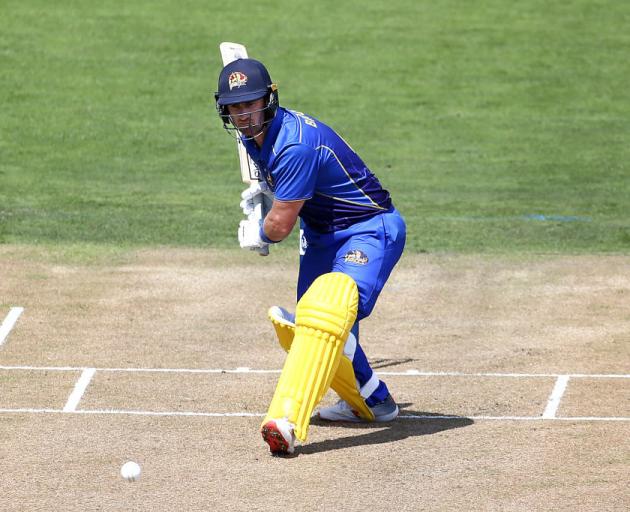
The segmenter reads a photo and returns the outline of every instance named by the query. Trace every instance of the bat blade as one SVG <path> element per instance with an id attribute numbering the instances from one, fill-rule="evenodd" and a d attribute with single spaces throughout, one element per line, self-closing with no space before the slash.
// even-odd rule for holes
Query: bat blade
<path id="1" fill-rule="evenodd" d="M 219 46 L 222 59 L 224 66 L 237 59 L 242 58 L 248 58 L 247 50 L 244 45 L 238 43 L 226 42 L 222 42 Z"/>
<path id="2" fill-rule="evenodd" d="M 236 140 L 240 167 L 241 177 L 243 183 L 249 184 L 261 180 L 260 170 L 249 156 L 240 138 L 238 136 Z M 248 54 L 244 45 L 238 43 L 228 42 L 222 42 L 219 46 L 222 61 L 224 66 L 240 58 L 248 58 Z M 255 209 L 251 216 L 261 221 L 264 217 L 263 206 L 261 197 L 257 196 L 254 200 Z M 269 251 L 268 246 L 258 251 L 263 256 L 268 255 Z"/>
<path id="3" fill-rule="evenodd" d="M 249 156 L 240 138 L 237 138 L 237 148 L 239 159 L 241 176 L 243 183 L 251 183 L 256 181 L 260 181 L 260 173 L 258 168 Z M 220 52 L 224 66 L 240 58 L 248 58 L 248 54 L 244 45 L 238 43 L 228 42 L 222 42 L 219 46 Z"/>

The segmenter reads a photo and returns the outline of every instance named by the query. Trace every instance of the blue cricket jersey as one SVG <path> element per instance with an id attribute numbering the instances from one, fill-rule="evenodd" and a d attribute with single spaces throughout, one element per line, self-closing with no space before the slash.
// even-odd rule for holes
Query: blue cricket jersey
<path id="1" fill-rule="evenodd" d="M 333 130 L 318 120 L 299 112 L 279 108 L 267 132 L 261 149 L 252 140 L 244 141 L 246 149 L 259 168 L 263 177 L 279 201 L 289 201 L 306 200 L 299 215 L 309 228 L 321 233 L 328 233 L 346 228 L 390 209 L 392 203 L 389 192 L 382 187 L 379 181 L 347 143 Z"/>

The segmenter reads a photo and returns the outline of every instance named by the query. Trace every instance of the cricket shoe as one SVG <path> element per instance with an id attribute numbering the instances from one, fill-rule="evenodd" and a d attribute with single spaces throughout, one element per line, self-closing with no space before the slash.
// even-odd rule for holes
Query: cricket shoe
<path id="1" fill-rule="evenodd" d="M 275 455 L 294 454 L 295 442 L 294 426 L 285 418 L 280 419 L 270 420 L 263 425 L 261 429 L 261 433 L 264 440 L 269 446 L 271 453 Z"/>
<path id="2" fill-rule="evenodd" d="M 328 407 L 324 407 L 319 410 L 319 415 L 321 419 L 329 421 L 366 422 L 368 421 L 361 417 L 350 407 L 348 403 L 343 400 L 339 400 L 335 405 Z M 385 400 L 376 404 L 370 408 L 374 415 L 374 422 L 388 422 L 393 420 L 398 416 L 399 408 L 390 393 Z"/>

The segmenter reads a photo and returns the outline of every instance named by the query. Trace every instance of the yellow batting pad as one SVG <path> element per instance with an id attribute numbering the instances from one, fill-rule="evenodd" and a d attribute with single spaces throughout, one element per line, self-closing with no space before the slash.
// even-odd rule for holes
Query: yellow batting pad
<path id="1" fill-rule="evenodd" d="M 285 352 L 289 352 L 295 333 L 295 319 L 285 310 L 277 306 L 272 306 L 268 311 L 268 316 L 271 321 L 276 333 L 279 343 Z"/>
<path id="2" fill-rule="evenodd" d="M 364 398 L 361 395 L 357 385 L 356 377 L 352 363 L 348 358 L 342 355 L 338 369 L 331 383 L 331 387 L 339 396 L 342 399 L 350 405 L 351 409 L 357 413 L 362 418 L 368 421 L 374 421 L 374 415 L 372 411 L 367 405 Z"/>
<path id="3" fill-rule="evenodd" d="M 297 304 L 295 323 L 295 334 L 266 417 L 263 424 L 272 419 L 286 418 L 295 425 L 295 436 L 302 441 L 306 440 L 311 414 L 330 386 L 333 377 L 337 371 L 346 339 L 356 319 L 359 298 L 356 284 L 353 279 L 342 273 L 335 272 L 322 275 L 316 279 Z"/>
<path id="4" fill-rule="evenodd" d="M 347 402 L 353 410 L 357 412 L 359 416 L 368 421 L 374 421 L 374 414 L 365 402 L 365 400 L 361 395 L 357 383 L 352 363 L 348 358 L 342 355 L 339 362 L 339 366 L 337 371 L 333 377 L 330 387 L 338 394 L 340 398 Z M 283 349 L 288 352 L 293 341 L 295 330 L 294 319 L 284 309 L 274 306 L 268 310 L 268 315 L 274 327 L 279 342 Z"/>

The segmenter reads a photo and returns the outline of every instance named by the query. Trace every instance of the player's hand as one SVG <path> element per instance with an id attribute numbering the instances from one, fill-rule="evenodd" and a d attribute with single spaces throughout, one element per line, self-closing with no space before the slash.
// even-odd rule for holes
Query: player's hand
<path id="1" fill-rule="evenodd" d="M 241 248 L 254 250 L 262 254 L 268 253 L 268 244 L 261 239 L 260 234 L 261 220 L 250 218 L 249 219 L 240 221 L 238 232 L 238 239 Z"/>
<path id="2" fill-rule="evenodd" d="M 261 217 L 263 218 L 270 209 L 273 201 L 274 195 L 265 182 L 260 182 L 256 181 L 241 193 L 241 199 L 240 206 L 245 216 L 249 217 L 255 211 L 256 203 L 262 203 L 262 209 L 263 211 Z"/>

